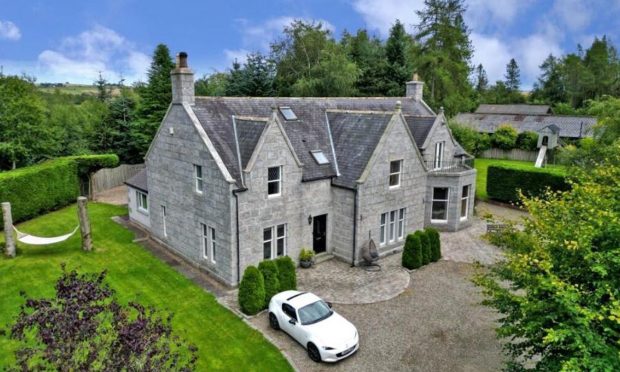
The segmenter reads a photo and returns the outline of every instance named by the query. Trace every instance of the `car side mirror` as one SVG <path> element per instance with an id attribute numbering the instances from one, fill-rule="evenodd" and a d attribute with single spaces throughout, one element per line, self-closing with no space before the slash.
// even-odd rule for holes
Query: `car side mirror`
<path id="1" fill-rule="evenodd" d="M 333 305 L 331 302 L 326 302 L 326 303 L 330 309 L 334 306 Z"/>
<path id="2" fill-rule="evenodd" d="M 297 324 L 296 323 L 295 319 L 291 319 L 293 318 L 289 319 L 289 323 L 293 325 Z"/>

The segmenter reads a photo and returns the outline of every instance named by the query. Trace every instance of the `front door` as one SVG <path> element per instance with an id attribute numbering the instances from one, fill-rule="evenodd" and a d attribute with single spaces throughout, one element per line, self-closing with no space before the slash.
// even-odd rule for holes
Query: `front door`
<path id="1" fill-rule="evenodd" d="M 327 241 L 326 243 L 327 237 L 326 233 L 327 225 L 327 215 L 326 214 L 313 217 L 313 249 L 316 254 L 321 253 L 326 251 Z"/>

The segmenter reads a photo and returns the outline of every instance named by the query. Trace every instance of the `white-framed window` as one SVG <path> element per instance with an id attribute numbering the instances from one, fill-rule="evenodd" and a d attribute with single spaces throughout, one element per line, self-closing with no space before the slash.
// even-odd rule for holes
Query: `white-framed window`
<path id="1" fill-rule="evenodd" d="M 194 172 L 195 186 L 195 190 L 198 194 L 202 194 L 204 192 L 204 188 L 203 171 L 202 166 L 194 164 Z"/>
<path id="2" fill-rule="evenodd" d="M 140 211 L 144 213 L 148 213 L 148 195 L 142 191 L 136 190 L 136 201 L 139 212 Z"/>
<path id="3" fill-rule="evenodd" d="M 287 224 L 281 224 L 275 226 L 269 227 L 264 229 L 263 234 L 263 259 L 271 259 L 282 256 L 286 255 L 287 247 Z"/>
<path id="4" fill-rule="evenodd" d="M 215 229 L 205 224 L 201 223 L 201 241 L 203 253 L 203 257 L 206 259 L 210 259 L 211 262 L 214 263 L 216 262 L 216 238 Z"/>
<path id="5" fill-rule="evenodd" d="M 268 167 L 268 179 L 267 183 L 268 195 L 272 197 L 281 195 L 282 167 L 279 166 L 275 167 Z"/>
<path id="6" fill-rule="evenodd" d="M 402 169 L 403 160 L 398 160 L 394 161 L 390 161 L 390 167 L 389 186 L 392 187 L 396 187 L 400 186 Z"/>
<path id="7" fill-rule="evenodd" d="M 167 233 L 166 218 L 166 207 L 163 205 L 161 205 L 162 224 L 163 234 L 164 237 L 167 237 Z"/>
<path id="8" fill-rule="evenodd" d="M 435 144 L 435 154 L 434 165 L 434 169 L 441 169 L 442 167 L 443 162 L 443 158 L 445 142 L 442 141 Z"/>
<path id="9" fill-rule="evenodd" d="M 387 213 L 382 213 L 380 219 L 380 245 L 384 245 L 386 242 L 386 227 Z"/>
<path id="10" fill-rule="evenodd" d="M 405 208 L 401 208 L 398 212 L 398 232 L 397 236 L 399 240 L 404 238 L 405 224 L 405 220 L 406 210 Z"/>
<path id="11" fill-rule="evenodd" d="M 380 217 L 380 226 L 379 241 L 380 245 L 384 245 L 389 242 L 392 243 L 403 239 L 405 235 L 405 226 L 406 208 L 400 208 L 400 209 L 382 213 Z"/>
<path id="12" fill-rule="evenodd" d="M 470 185 L 466 185 L 462 187 L 461 202 L 460 220 L 466 220 L 468 217 L 469 203 L 470 195 L 469 197 L 470 191 Z"/>
<path id="13" fill-rule="evenodd" d="M 448 203 L 449 189 L 444 187 L 435 187 L 433 191 L 431 222 L 436 223 L 447 223 Z"/>

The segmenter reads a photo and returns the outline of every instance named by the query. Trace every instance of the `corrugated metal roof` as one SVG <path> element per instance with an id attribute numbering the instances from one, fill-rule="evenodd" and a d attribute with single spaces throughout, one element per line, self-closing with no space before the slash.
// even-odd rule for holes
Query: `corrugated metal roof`
<path id="1" fill-rule="evenodd" d="M 475 112 L 475 113 L 484 114 L 502 114 L 525 115 L 542 115 L 551 114 L 551 110 L 549 105 L 540 105 L 518 104 L 480 104 Z"/>
<path id="2" fill-rule="evenodd" d="M 497 128 L 502 124 L 509 124 L 515 128 L 518 132 L 529 131 L 537 132 L 550 125 L 554 125 L 558 127 L 560 131 L 559 136 L 567 138 L 580 138 L 592 136 L 592 130 L 596 122 L 596 118 L 584 116 L 566 116 L 544 115 L 529 115 L 523 116 L 503 114 L 460 113 L 455 117 L 455 121 L 469 126 L 483 133 L 494 133 Z"/>

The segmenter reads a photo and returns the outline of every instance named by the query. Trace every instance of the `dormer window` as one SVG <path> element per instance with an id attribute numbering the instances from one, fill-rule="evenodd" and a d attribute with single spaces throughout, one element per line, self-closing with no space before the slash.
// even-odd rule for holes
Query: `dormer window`
<path id="1" fill-rule="evenodd" d="M 400 186 L 402 169 L 402 165 L 403 161 L 401 160 L 397 160 L 395 161 L 391 161 L 390 164 L 390 168 L 389 185 L 391 188 Z"/>
<path id="2" fill-rule="evenodd" d="M 268 196 L 273 197 L 281 195 L 282 166 L 278 166 L 276 167 L 269 167 L 268 170 L 268 182 L 267 180 Z"/>
<path id="3" fill-rule="evenodd" d="M 323 152 L 324 151 L 318 150 L 313 150 L 315 151 L 311 151 L 311 153 L 315 161 L 320 165 L 329 164 L 329 161 Z"/>
<path id="4" fill-rule="evenodd" d="M 297 117 L 290 107 L 286 106 L 280 106 L 279 109 L 284 118 L 288 121 L 297 120 Z"/>

